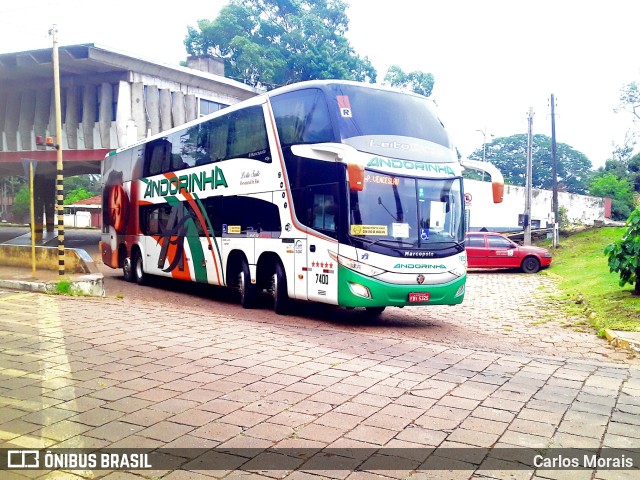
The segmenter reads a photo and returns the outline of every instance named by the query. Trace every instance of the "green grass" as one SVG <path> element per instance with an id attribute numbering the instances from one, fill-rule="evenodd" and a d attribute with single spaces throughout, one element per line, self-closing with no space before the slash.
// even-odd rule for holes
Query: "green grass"
<path id="1" fill-rule="evenodd" d="M 607 258 L 603 252 L 605 246 L 620 239 L 627 229 L 606 227 L 585 231 L 560 238 L 559 247 L 553 251 L 553 263 L 546 273 L 557 278 L 562 295 L 561 302 L 568 314 L 583 316 L 602 336 L 605 329 L 632 331 L 640 331 L 640 297 L 633 295 L 633 286 L 619 287 L 619 274 L 609 272 Z M 549 248 L 548 239 L 543 246 Z"/>
<path id="2" fill-rule="evenodd" d="M 82 296 L 83 296 L 82 292 L 75 287 L 74 287 L 71 281 L 66 279 L 56 282 L 54 290 L 52 293 L 56 295 Z"/>
<path id="3" fill-rule="evenodd" d="M 61 280 L 56 283 L 55 290 L 56 295 L 57 294 L 64 295 L 72 295 L 73 293 L 72 285 L 70 281 L 66 280 Z"/>

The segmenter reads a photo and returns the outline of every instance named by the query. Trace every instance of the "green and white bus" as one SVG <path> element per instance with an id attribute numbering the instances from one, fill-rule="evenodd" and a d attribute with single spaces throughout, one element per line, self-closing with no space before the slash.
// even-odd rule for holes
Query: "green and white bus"
<path id="1" fill-rule="evenodd" d="M 388 306 L 459 304 L 465 295 L 466 263 L 464 244 L 464 197 L 462 177 L 463 165 L 430 100 L 422 96 L 372 85 L 343 81 L 312 81 L 281 87 L 108 154 L 103 163 L 103 226 L 101 246 L 103 262 L 113 268 L 122 268 L 125 279 L 143 284 L 150 274 L 229 287 L 238 290 L 243 307 L 254 307 L 260 294 L 270 293 L 276 313 L 286 313 L 292 300 L 320 302 L 351 308 L 364 308 L 376 315 Z M 494 168 L 494 201 L 502 201 L 502 178 Z M 483 169 L 483 161 L 470 166 Z"/>

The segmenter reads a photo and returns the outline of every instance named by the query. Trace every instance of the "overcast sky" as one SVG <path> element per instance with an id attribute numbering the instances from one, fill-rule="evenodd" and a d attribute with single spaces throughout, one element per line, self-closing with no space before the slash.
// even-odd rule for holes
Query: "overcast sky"
<path id="1" fill-rule="evenodd" d="M 405 72 L 419 70 L 434 73 L 435 85 L 433 95 L 461 153 L 466 156 L 482 146 L 484 130 L 488 143 L 492 136 L 507 136 L 527 132 L 527 113 L 530 107 L 534 109 L 533 131 L 551 136 L 550 93 L 556 94 L 556 139 L 586 154 L 595 167 L 602 166 L 613 150 L 612 143 L 622 143 L 626 131 L 632 126 L 630 115 L 612 113 L 619 102 L 620 87 L 632 81 L 640 81 L 639 29 L 640 1 L 546 0 L 527 1 L 509 0 L 396 0 L 390 1 L 346 0 L 350 6 L 347 12 L 350 22 L 348 37 L 357 54 L 371 58 L 381 81 L 390 65 L 399 65 Z M 227 0 L 182 0 L 175 2 L 116 0 L 101 3 L 76 0 L 22 0 L 18 2 L 3 0 L 0 4 L 0 53 L 51 47 L 48 29 L 57 23 L 59 44 L 93 43 L 165 63 L 176 64 L 187 56 L 183 44 L 187 25 L 195 26 L 199 18 L 214 19 Z"/>

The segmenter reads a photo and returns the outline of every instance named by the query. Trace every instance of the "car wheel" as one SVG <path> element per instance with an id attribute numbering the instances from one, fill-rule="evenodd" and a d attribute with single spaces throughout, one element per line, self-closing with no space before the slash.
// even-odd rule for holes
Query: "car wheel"
<path id="1" fill-rule="evenodd" d="M 284 269 L 280 262 L 276 263 L 274 272 L 272 276 L 271 286 L 270 290 L 273 298 L 273 308 L 275 313 L 281 315 L 285 315 L 288 313 L 290 306 L 290 300 L 288 296 L 286 276 L 285 275 Z"/>
<path id="2" fill-rule="evenodd" d="M 524 273 L 537 273 L 540 269 L 540 262 L 537 258 L 529 256 L 524 259 L 521 265 L 521 268 Z"/>
<path id="3" fill-rule="evenodd" d="M 124 260 L 123 265 L 123 276 L 125 280 L 129 282 L 133 282 L 134 280 L 134 275 L 131 258 L 127 256 Z"/>
<path id="4" fill-rule="evenodd" d="M 135 250 L 132 260 L 133 268 L 133 275 L 134 279 L 138 285 L 145 285 L 147 281 L 147 276 L 144 270 L 143 261 L 142 256 L 139 250 Z"/>
<path id="5" fill-rule="evenodd" d="M 243 260 L 241 270 L 238 275 L 238 288 L 240 295 L 240 302 L 244 309 L 249 309 L 254 308 L 256 304 L 257 294 L 257 290 L 255 285 L 251 283 L 251 278 L 248 264 Z"/>

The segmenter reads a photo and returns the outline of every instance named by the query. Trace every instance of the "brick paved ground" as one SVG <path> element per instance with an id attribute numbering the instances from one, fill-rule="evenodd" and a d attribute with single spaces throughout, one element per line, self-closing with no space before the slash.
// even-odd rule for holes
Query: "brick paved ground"
<path id="1" fill-rule="evenodd" d="M 446 454 L 448 465 L 465 465 L 466 470 L 421 470 L 418 466 L 438 461 L 438 455 L 427 457 L 432 447 L 475 447 L 482 460 L 482 447 L 613 447 L 626 449 L 640 446 L 640 367 L 589 334 L 558 328 L 556 319 L 536 326 L 540 304 L 522 299 L 533 295 L 531 290 L 511 284 L 508 275 L 483 276 L 485 284 L 514 293 L 490 301 L 496 308 L 489 310 L 481 281 L 462 309 L 439 308 L 421 312 L 432 323 L 460 321 L 465 335 L 490 334 L 497 339 L 495 350 L 465 347 L 465 338 L 432 341 L 365 326 L 339 327 L 261 321 L 261 311 L 243 320 L 192 305 L 175 307 L 134 299 L 57 297 L 26 293 L 0 292 L 0 447 L 43 448 L 169 447 L 184 448 L 269 448 L 307 449 L 298 471 L 258 468 L 251 472 L 236 471 L 227 460 L 226 471 L 199 469 L 197 460 L 188 470 L 43 472 L 39 471 L 2 472 L 1 478 L 158 478 L 179 479 L 283 477 L 299 479 L 348 478 L 567 478 L 638 478 L 628 471 L 592 471 L 508 470 L 505 462 L 474 468 L 472 458 Z M 325 447 L 339 448 L 330 469 L 324 468 L 322 453 L 313 454 Z M 412 316 L 410 308 L 391 313 L 389 323 Z M 523 331 L 534 326 L 547 333 L 532 341 Z M 381 447 L 399 449 L 381 458 L 369 455 Z M 543 290 L 554 286 L 539 276 Z M 238 466 L 248 459 L 234 457 Z M 548 355 L 559 348 L 561 355 Z"/>

